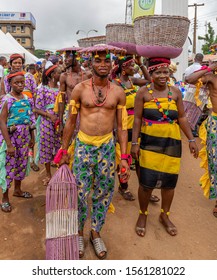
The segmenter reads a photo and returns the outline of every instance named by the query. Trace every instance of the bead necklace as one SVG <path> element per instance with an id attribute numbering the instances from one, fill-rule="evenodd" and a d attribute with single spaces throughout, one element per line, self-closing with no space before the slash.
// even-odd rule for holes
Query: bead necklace
<path id="1" fill-rule="evenodd" d="M 170 119 L 168 115 L 169 115 L 169 109 L 172 99 L 172 92 L 170 90 L 171 84 L 169 83 L 167 83 L 167 85 L 169 89 L 168 96 L 167 94 L 168 102 L 168 106 L 166 110 L 164 111 L 158 99 L 159 98 L 154 97 L 153 94 L 154 91 L 153 90 L 151 87 L 151 84 L 149 84 L 148 83 L 147 88 L 149 92 L 152 96 L 154 101 L 156 104 L 159 111 L 160 112 L 162 113 L 162 117 L 158 120 L 161 121 L 167 121 L 172 124 L 176 121 Z"/>
<path id="2" fill-rule="evenodd" d="M 97 95 L 94 88 L 94 83 L 93 79 L 90 79 L 91 86 L 92 90 L 92 100 L 94 104 L 98 107 L 100 107 L 104 105 L 106 101 L 108 96 L 108 92 L 110 88 L 110 86 L 109 81 L 108 81 L 106 93 L 105 97 L 101 100 L 100 98 L 102 98 L 102 92 L 100 88 L 98 91 L 98 97 Z M 94 99 L 95 99 L 96 96 L 97 100 L 98 103 L 96 103 Z"/>
<path id="3" fill-rule="evenodd" d="M 132 89 L 130 92 L 130 94 L 132 94 L 136 92 L 137 92 L 136 87 L 137 86 L 134 86 L 131 79 L 130 78 L 128 79 L 131 84 L 131 88 L 130 89 Z M 121 78 L 116 78 L 118 79 L 115 79 L 124 90 L 129 90 L 129 88 L 125 87 L 127 86 L 119 79 Z"/>

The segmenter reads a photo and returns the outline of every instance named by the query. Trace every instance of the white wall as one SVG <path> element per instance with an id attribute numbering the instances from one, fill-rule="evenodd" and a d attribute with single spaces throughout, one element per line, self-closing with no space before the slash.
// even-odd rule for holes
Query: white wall
<path id="1" fill-rule="evenodd" d="M 188 17 L 188 0 L 163 0 L 162 3 L 162 14 L 165 15 L 175 15 Z M 176 73 L 175 74 L 175 78 L 176 76 L 177 80 L 182 80 L 182 76 L 188 66 L 188 48 L 189 42 L 187 38 L 185 45 L 184 45 L 182 54 L 177 58 L 172 60 L 179 63 L 179 65 L 177 67 L 178 69 Z"/>

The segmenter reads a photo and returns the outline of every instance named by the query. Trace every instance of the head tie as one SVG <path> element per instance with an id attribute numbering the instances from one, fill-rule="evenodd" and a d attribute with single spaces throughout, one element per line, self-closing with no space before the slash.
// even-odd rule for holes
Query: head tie
<path id="1" fill-rule="evenodd" d="M 10 62 L 16 59 L 21 58 L 22 60 L 23 61 L 24 61 L 24 57 L 22 55 L 15 53 L 16 54 L 12 54 L 9 59 Z"/>
<path id="2" fill-rule="evenodd" d="M 52 71 L 58 67 L 57 65 L 54 65 L 52 66 L 48 69 L 46 70 L 45 75 L 48 76 Z"/>
<path id="3" fill-rule="evenodd" d="M 24 72 L 20 71 L 18 72 L 12 73 L 7 76 L 8 81 L 9 80 L 13 78 L 13 77 L 20 76 L 24 76 Z"/>

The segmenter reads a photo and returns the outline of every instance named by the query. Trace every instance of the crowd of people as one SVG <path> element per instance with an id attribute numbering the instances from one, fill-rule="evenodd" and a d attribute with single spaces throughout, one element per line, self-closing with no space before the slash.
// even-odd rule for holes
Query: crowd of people
<path id="1" fill-rule="evenodd" d="M 42 185 L 47 186 L 52 177 L 51 166 L 67 164 L 73 159 L 72 171 L 76 181 L 78 194 L 78 210 L 79 258 L 85 255 L 84 226 L 88 216 L 88 197 L 92 191 L 91 222 L 90 239 L 98 259 L 104 259 L 107 254 L 107 249 L 100 234 L 115 190 L 115 174 L 118 174 L 118 191 L 125 200 L 132 201 L 136 199 L 130 191 L 128 180 L 130 176 L 130 170 L 135 170 L 138 178 L 138 191 L 139 213 L 135 228 L 136 235 L 145 237 L 149 202 L 156 203 L 161 199 L 161 212 L 158 218 L 170 236 L 174 236 L 179 232 L 169 216 L 180 169 L 181 149 L 181 128 L 188 140 L 190 153 L 197 159 L 199 153 L 190 123 L 186 117 L 182 94 L 174 76 L 177 66 L 167 58 L 150 58 L 146 60 L 141 57 L 126 53 L 108 45 L 96 45 L 86 50 L 71 48 L 61 56 L 46 54 L 44 61 L 36 64 L 25 65 L 25 59 L 19 54 L 10 55 L 9 63 L 10 72 L 4 71 L 7 61 L 5 57 L 0 57 L 0 173 L 0 184 L 3 195 L 1 205 L 1 210 L 8 213 L 13 210 L 9 198 L 9 191 L 14 180 L 13 196 L 31 199 L 33 194 L 21 189 L 22 182 L 31 169 L 35 172 L 39 171 L 38 163 L 45 165 L 46 175 Z M 217 63 L 212 63 L 208 66 L 200 66 L 201 55 L 196 55 L 194 64 L 186 70 L 185 81 L 193 85 L 199 81 L 203 84 L 207 85 L 212 106 L 212 112 L 208 118 L 207 129 L 207 148 L 209 163 L 209 198 L 217 199 L 216 155 L 217 103 L 217 80 L 214 71 L 217 67 Z M 161 198 L 151 193 L 155 189 L 161 189 Z M 217 204 L 212 212 L 217 217 Z M 54 161 L 56 155 L 58 155 L 58 161 Z"/>

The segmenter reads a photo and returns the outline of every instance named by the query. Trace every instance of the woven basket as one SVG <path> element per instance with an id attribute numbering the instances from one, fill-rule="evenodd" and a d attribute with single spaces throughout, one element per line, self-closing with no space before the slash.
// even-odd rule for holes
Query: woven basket
<path id="1" fill-rule="evenodd" d="M 131 43 L 135 44 L 134 31 L 134 27 L 132 26 L 134 25 L 117 23 L 118 24 L 110 24 L 106 25 L 106 42 L 107 44 L 111 42 L 120 42 Z"/>
<path id="2" fill-rule="evenodd" d="M 110 24 L 106 25 L 106 42 L 108 45 L 112 45 L 117 47 L 126 49 L 128 54 L 129 53 L 136 54 L 136 48 L 134 34 L 134 29 L 133 25 L 127 24 L 118 23 L 116 24 Z"/>
<path id="3" fill-rule="evenodd" d="M 84 38 L 80 39 L 77 41 L 79 46 L 80 47 L 84 48 L 93 46 L 99 44 L 106 44 L 106 36 L 94 36 L 96 37 L 92 37 Z"/>
<path id="4" fill-rule="evenodd" d="M 187 38 L 190 22 L 188 18 L 180 16 L 162 15 L 155 15 L 153 16 L 142 16 L 135 19 L 134 24 L 134 34 L 137 45 L 150 45 L 161 46 L 178 48 L 182 48 Z"/>

